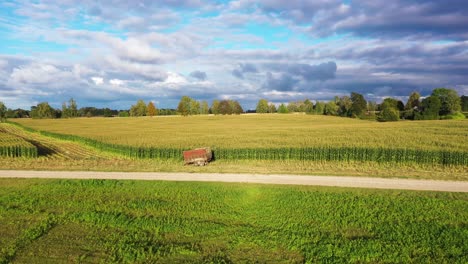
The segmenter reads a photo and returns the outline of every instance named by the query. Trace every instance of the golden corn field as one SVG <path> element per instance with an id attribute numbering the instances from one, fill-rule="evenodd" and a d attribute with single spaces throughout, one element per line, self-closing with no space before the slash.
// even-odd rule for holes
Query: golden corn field
<path id="1" fill-rule="evenodd" d="M 95 119 L 41 120 L 18 119 L 17 122 L 26 127 L 39 131 L 46 136 L 83 143 L 98 149 L 134 158 L 181 159 L 181 150 L 204 146 L 212 147 L 216 159 L 229 160 L 286 160 L 337 161 L 346 162 L 355 161 L 387 163 L 404 163 L 452 165 L 468 165 L 468 122 L 464 120 L 379 123 L 345 118 L 302 115 L 244 115 L 242 116 L 208 116 L 180 117 Z"/>
<path id="2" fill-rule="evenodd" d="M 449 120 L 396 122 L 380 123 L 347 118 L 307 115 L 252 115 L 230 116 L 195 116 L 183 117 L 179 116 L 146 118 L 89 118 L 44 120 L 22 119 L 11 120 L 26 126 L 38 130 L 79 136 L 98 140 L 106 143 L 133 146 L 157 147 L 162 148 L 190 148 L 202 146 L 210 146 L 214 148 L 282 148 L 315 147 L 347 147 L 396 148 L 429 150 L 468 151 L 468 120 Z"/>

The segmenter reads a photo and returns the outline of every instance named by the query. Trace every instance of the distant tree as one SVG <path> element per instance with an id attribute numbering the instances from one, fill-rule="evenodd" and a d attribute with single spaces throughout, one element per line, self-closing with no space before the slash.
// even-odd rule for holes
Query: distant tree
<path id="1" fill-rule="evenodd" d="M 189 113 L 192 115 L 196 115 L 200 114 L 200 103 L 198 101 L 191 98 L 190 104 L 190 108 Z"/>
<path id="2" fill-rule="evenodd" d="M 398 121 L 399 119 L 398 101 L 392 98 L 386 98 L 381 105 L 381 110 L 377 118 L 378 121 L 383 122 L 394 121 Z"/>
<path id="3" fill-rule="evenodd" d="M 142 116 L 146 116 L 147 112 L 147 107 L 144 101 L 142 100 L 138 100 L 136 104 L 131 106 L 130 111 L 130 116 L 137 117 Z"/>
<path id="4" fill-rule="evenodd" d="M 129 112 L 124 110 L 123 111 L 119 111 L 118 116 L 121 117 L 129 117 Z"/>
<path id="5" fill-rule="evenodd" d="M 324 109 L 324 114 L 327 115 L 338 115 L 339 106 L 334 102 L 336 101 L 330 101 L 326 103 Z"/>
<path id="6" fill-rule="evenodd" d="M 376 102 L 369 101 L 367 105 L 367 110 L 371 113 L 375 113 L 373 112 L 377 111 L 378 107 Z"/>
<path id="7" fill-rule="evenodd" d="M 429 96 L 422 100 L 421 104 L 422 112 L 414 117 L 416 118 L 414 119 L 431 120 L 436 120 L 440 118 L 439 113 L 440 113 L 442 104 L 438 96 Z"/>
<path id="8" fill-rule="evenodd" d="M 260 99 L 257 104 L 256 111 L 256 113 L 268 113 L 268 109 L 269 109 L 268 105 L 268 101 L 265 99 Z"/>
<path id="9" fill-rule="evenodd" d="M 358 93 L 352 92 L 351 94 L 351 98 L 352 104 L 350 109 L 351 115 L 351 116 L 355 116 L 357 117 L 362 116 L 365 112 L 367 108 L 367 102 L 362 95 Z"/>
<path id="10" fill-rule="evenodd" d="M 66 102 L 65 101 L 62 105 L 61 116 L 61 118 L 72 118 L 77 117 L 79 116 L 78 112 L 77 105 L 76 101 L 72 98 L 71 98 L 68 103 L 68 106 Z"/>
<path id="11" fill-rule="evenodd" d="M 453 114 L 461 111 L 461 100 L 456 90 L 445 88 L 435 88 L 432 93 L 431 96 L 435 96 L 439 98 L 441 105 L 439 115 L 443 116 L 446 115 Z"/>
<path id="12" fill-rule="evenodd" d="M 89 117 L 96 116 L 97 114 L 97 108 L 93 107 L 83 107 L 78 110 L 78 115 L 84 117 Z"/>
<path id="13" fill-rule="evenodd" d="M 407 103 L 405 104 L 404 109 L 403 115 L 404 119 L 409 119 L 411 120 L 415 119 L 415 115 L 420 111 L 421 104 L 420 99 L 420 94 L 417 92 L 412 92 L 408 99 Z"/>
<path id="14" fill-rule="evenodd" d="M 404 103 L 400 100 L 398 100 L 397 103 L 397 109 L 400 111 L 404 111 L 405 107 Z"/>
<path id="15" fill-rule="evenodd" d="M 383 110 L 384 107 L 391 107 L 397 110 L 398 110 L 398 100 L 388 97 L 390 98 L 385 98 L 383 102 L 379 105 L 379 109 L 382 110 Z"/>
<path id="16" fill-rule="evenodd" d="M 341 96 L 343 97 L 340 97 L 337 104 L 339 108 L 338 109 L 338 114 L 341 116 L 350 116 L 351 114 L 352 101 L 350 97 L 346 96 Z"/>
<path id="17" fill-rule="evenodd" d="M 147 106 L 146 109 L 147 107 L 147 116 L 151 116 L 152 117 L 158 114 L 158 111 L 156 107 L 153 102 L 150 101 Z"/>
<path id="18" fill-rule="evenodd" d="M 314 112 L 314 104 L 308 99 L 306 99 L 303 104 L 304 108 L 304 112 L 308 114 L 313 114 Z"/>
<path id="19" fill-rule="evenodd" d="M 70 117 L 69 110 L 67 106 L 66 102 L 63 102 L 62 105 L 62 118 L 68 118 Z"/>
<path id="20" fill-rule="evenodd" d="M 286 105 L 282 103 L 278 108 L 278 113 L 285 114 L 285 113 L 289 113 L 289 110 L 287 106 Z"/>
<path id="21" fill-rule="evenodd" d="M 232 110 L 232 114 L 240 114 L 244 112 L 243 109 L 238 101 L 234 100 L 229 100 L 230 105 Z"/>
<path id="22" fill-rule="evenodd" d="M 207 101 L 202 101 L 200 107 L 200 114 L 206 115 L 209 114 L 209 106 Z"/>
<path id="23" fill-rule="evenodd" d="M 104 108 L 103 111 L 103 116 L 106 117 L 113 117 L 113 111 L 109 108 Z M 143 104 L 146 108 L 146 106 L 143 101 Z"/>
<path id="24" fill-rule="evenodd" d="M 69 111 L 70 117 L 74 118 L 77 117 L 78 117 L 78 109 L 76 101 L 72 98 L 69 101 Z"/>
<path id="25" fill-rule="evenodd" d="M 270 102 L 269 107 L 268 113 L 276 113 L 277 111 L 275 104 L 271 103 Z"/>
<path id="26" fill-rule="evenodd" d="M 191 98 L 187 96 L 183 96 L 180 101 L 177 108 L 177 112 L 182 115 L 184 116 L 188 116 L 191 112 L 190 110 L 191 104 L 192 99 Z"/>
<path id="27" fill-rule="evenodd" d="M 405 110 L 417 110 L 420 106 L 421 102 L 420 101 L 420 97 L 421 97 L 419 93 L 417 92 L 412 92 L 408 99 L 408 100 L 405 106 Z"/>
<path id="28" fill-rule="evenodd" d="M 30 117 L 30 115 L 29 111 L 22 109 L 19 108 L 14 110 L 12 109 L 7 109 L 6 114 L 6 118 L 23 118 Z"/>
<path id="29" fill-rule="evenodd" d="M 31 117 L 37 119 L 51 118 L 55 118 L 55 111 L 47 102 L 44 102 L 40 103 L 36 106 L 31 107 Z"/>
<path id="30" fill-rule="evenodd" d="M 212 105 L 210 109 L 210 112 L 213 114 L 218 115 L 219 113 L 219 107 L 220 103 L 219 100 L 213 100 Z"/>
<path id="31" fill-rule="evenodd" d="M 396 108 L 390 107 L 384 107 L 382 111 L 379 114 L 377 118 L 378 121 L 383 122 L 394 121 L 398 121 L 399 119 L 399 112 Z"/>
<path id="32" fill-rule="evenodd" d="M 463 112 L 468 112 L 468 96 L 463 95 L 463 97 L 462 95 L 460 99 L 461 101 L 461 107 Z"/>
<path id="33" fill-rule="evenodd" d="M 314 113 L 318 115 L 323 115 L 324 113 L 325 107 L 325 103 L 318 101 L 317 101 L 314 107 Z"/>
<path id="34" fill-rule="evenodd" d="M 227 100 L 221 100 L 219 106 L 219 113 L 223 115 L 229 115 L 233 114 L 233 111 L 231 103 Z"/>
<path id="35" fill-rule="evenodd" d="M 299 106 L 296 102 L 289 102 L 286 107 L 287 107 L 288 113 L 299 112 L 300 107 Z"/>
<path id="36" fill-rule="evenodd" d="M 3 102 L 0 102 L 0 122 L 2 122 L 6 121 L 7 112 L 7 108 Z"/>

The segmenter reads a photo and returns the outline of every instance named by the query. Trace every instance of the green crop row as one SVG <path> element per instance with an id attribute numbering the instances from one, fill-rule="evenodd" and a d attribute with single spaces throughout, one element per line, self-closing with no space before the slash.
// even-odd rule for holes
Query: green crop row
<path id="1" fill-rule="evenodd" d="M 468 165 L 468 152 L 423 150 L 405 149 L 372 148 L 354 147 L 309 147 L 307 148 L 280 148 L 258 149 L 215 149 L 215 157 L 218 159 L 225 159 L 232 160 L 236 159 L 259 160 L 298 160 L 321 161 L 341 161 L 345 162 L 352 161 L 369 161 L 385 163 L 420 163 L 431 164 L 454 165 Z"/>
<path id="2" fill-rule="evenodd" d="M 0 157 L 18 157 L 33 158 L 38 156 L 38 151 L 36 147 L 32 144 L 19 137 L 6 133 L 0 130 Z"/>
<path id="3" fill-rule="evenodd" d="M 32 146 L 17 145 L 15 146 L 1 146 L 0 144 L 0 156 L 5 157 L 17 157 L 34 158 L 38 156 L 38 152 L 36 147 Z"/>
<path id="4" fill-rule="evenodd" d="M 468 165 L 468 153 L 460 151 L 409 149 L 404 149 L 353 147 L 309 147 L 299 148 L 213 148 L 214 159 L 225 160 L 297 160 L 320 161 L 340 161 L 344 162 L 355 161 L 369 161 L 383 163 L 416 163 L 450 165 Z M 130 146 L 107 143 L 92 139 L 74 135 L 68 135 L 45 131 L 37 131 L 30 128 L 25 128 L 31 132 L 38 132 L 43 135 L 59 139 L 73 141 L 87 145 L 103 151 L 108 151 L 121 155 L 137 159 L 182 159 L 182 148 L 169 148 Z"/>

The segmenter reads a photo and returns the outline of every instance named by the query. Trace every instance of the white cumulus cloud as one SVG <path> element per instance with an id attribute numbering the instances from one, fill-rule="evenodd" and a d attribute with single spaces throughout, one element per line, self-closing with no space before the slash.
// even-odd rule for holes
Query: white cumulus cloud
<path id="1" fill-rule="evenodd" d="M 91 78 L 93 82 L 97 85 L 100 85 L 104 83 L 104 79 L 101 77 L 95 77 L 97 76 Z"/>

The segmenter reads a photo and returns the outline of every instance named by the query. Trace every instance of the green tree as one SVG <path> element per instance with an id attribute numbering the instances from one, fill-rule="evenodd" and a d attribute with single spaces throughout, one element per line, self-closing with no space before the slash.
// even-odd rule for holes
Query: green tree
<path id="1" fill-rule="evenodd" d="M 212 105 L 210 110 L 212 114 L 218 115 L 219 113 L 219 107 L 220 103 L 219 100 L 213 100 Z"/>
<path id="2" fill-rule="evenodd" d="M 209 106 L 207 101 L 202 101 L 200 107 L 200 114 L 206 115 L 209 114 Z"/>
<path id="3" fill-rule="evenodd" d="M 76 101 L 72 98 L 69 101 L 69 107 L 68 105 L 70 117 L 74 118 L 77 117 L 78 117 L 78 109 Z"/>
<path id="4" fill-rule="evenodd" d="M 228 100 L 230 104 L 232 110 L 232 114 L 240 114 L 244 112 L 243 109 L 238 101 L 234 100 Z"/>
<path id="5" fill-rule="evenodd" d="M 126 111 L 122 110 L 124 111 L 120 111 L 118 115 L 120 117 L 129 117 L 129 113 L 130 112 Z"/>
<path id="6" fill-rule="evenodd" d="M 62 106 L 62 116 L 60 117 L 65 118 L 70 118 L 70 115 L 69 110 L 65 101 L 64 103 L 63 101 Z"/>
<path id="7" fill-rule="evenodd" d="M 353 103 L 350 97 L 346 96 L 343 96 L 339 98 L 337 105 L 339 106 L 338 110 L 338 114 L 341 116 L 350 116 L 351 114 L 351 108 Z"/>
<path id="8" fill-rule="evenodd" d="M 180 101 L 177 108 L 177 112 L 182 115 L 184 116 L 188 116 L 191 112 L 190 110 L 191 104 L 192 99 L 191 98 L 187 96 L 183 96 Z"/>
<path id="9" fill-rule="evenodd" d="M 229 115 L 233 114 L 232 104 L 228 101 L 230 100 L 221 100 L 219 106 L 219 113 L 223 115 Z"/>
<path id="10" fill-rule="evenodd" d="M 442 104 L 438 96 L 429 96 L 422 100 L 421 105 L 422 111 L 420 115 L 416 116 L 415 115 L 415 119 L 431 120 L 436 120 L 440 118 L 439 113 L 440 113 Z"/>
<path id="11" fill-rule="evenodd" d="M 4 122 L 6 120 L 7 108 L 4 103 L 0 101 L 0 122 Z"/>
<path id="12" fill-rule="evenodd" d="M 384 107 L 382 111 L 379 114 L 377 118 L 378 121 L 383 122 L 394 121 L 398 121 L 399 119 L 399 113 L 398 109 L 391 107 Z"/>
<path id="13" fill-rule="evenodd" d="M 430 96 L 434 96 L 438 97 L 441 103 L 440 112 L 439 110 L 439 115 L 443 116 L 445 115 L 454 114 L 461 111 L 461 103 L 460 98 L 458 94 L 455 90 L 451 89 L 443 88 L 435 88 Z"/>
<path id="14" fill-rule="evenodd" d="M 358 93 L 352 92 L 351 94 L 351 98 L 352 104 L 350 109 L 351 115 L 351 116 L 355 116 L 357 117 L 362 116 L 365 112 L 367 108 L 367 102 L 362 95 Z"/>
<path id="15" fill-rule="evenodd" d="M 278 108 L 278 113 L 285 114 L 285 113 L 289 113 L 289 110 L 287 106 L 286 105 L 282 103 Z"/>
<path id="16" fill-rule="evenodd" d="M 336 101 L 330 101 L 326 103 L 324 109 L 324 114 L 327 115 L 334 115 L 334 116 L 338 115 L 339 106 L 334 102 Z"/>
<path id="17" fill-rule="evenodd" d="M 103 116 L 106 117 L 113 117 L 113 114 L 111 109 L 110 108 L 107 108 L 103 109 Z M 143 104 L 144 106 L 144 103 Z M 146 108 L 146 105 L 145 106 Z"/>
<path id="18" fill-rule="evenodd" d="M 374 111 L 377 111 L 378 107 L 376 102 L 369 101 L 367 107 L 367 109 L 371 114 L 376 112 Z"/>
<path id="19" fill-rule="evenodd" d="M 277 111 L 275 104 L 271 103 L 270 102 L 269 107 L 268 113 L 276 113 Z"/>
<path id="20" fill-rule="evenodd" d="M 419 93 L 417 92 L 412 92 L 408 99 L 408 100 L 405 106 L 405 110 L 417 110 L 420 106 L 421 102 L 420 101 L 420 97 L 421 97 Z"/>
<path id="21" fill-rule="evenodd" d="M 295 102 L 289 102 L 286 107 L 287 107 L 288 113 L 299 112 L 300 108 L 299 110 L 299 105 Z"/>
<path id="22" fill-rule="evenodd" d="M 147 106 L 147 116 L 149 116 L 154 117 L 152 116 L 158 115 L 158 111 L 154 103 L 150 101 Z"/>
<path id="23" fill-rule="evenodd" d="M 323 115 L 324 113 L 325 107 L 325 103 L 323 102 L 317 101 L 314 107 L 314 113 L 318 115 Z"/>
<path id="24" fill-rule="evenodd" d="M 147 107 L 144 101 L 142 100 L 138 100 L 136 104 L 131 106 L 130 111 L 130 115 L 134 117 L 145 116 L 147 113 Z"/>
<path id="25" fill-rule="evenodd" d="M 468 96 L 463 95 L 460 99 L 461 99 L 461 107 L 463 112 L 468 112 Z"/>
<path id="26" fill-rule="evenodd" d="M 380 110 L 383 110 L 384 107 L 391 107 L 398 110 L 398 100 L 397 100 L 393 98 L 385 98 L 383 102 L 380 105 Z"/>
<path id="27" fill-rule="evenodd" d="M 257 104 L 256 111 L 256 113 L 268 113 L 269 108 L 268 105 L 268 101 L 265 99 L 260 99 Z"/>
<path id="28" fill-rule="evenodd" d="M 72 97 L 68 102 L 68 106 L 66 102 L 65 101 L 62 105 L 61 118 L 72 118 L 80 116 L 78 114 L 77 104 L 76 102 Z"/>
<path id="29" fill-rule="evenodd" d="M 314 112 L 314 106 L 312 102 L 308 99 L 306 99 L 303 104 L 304 106 L 304 112 L 308 114 L 313 114 Z"/>
<path id="30" fill-rule="evenodd" d="M 378 121 L 383 122 L 394 121 L 398 121 L 399 119 L 398 101 L 392 98 L 386 98 L 381 105 L 381 110 L 377 118 Z"/>
<path id="31" fill-rule="evenodd" d="M 408 99 L 408 100 L 404 107 L 404 111 L 403 116 L 405 119 L 409 119 L 411 120 L 415 119 L 415 115 L 420 111 L 421 104 L 420 99 L 420 94 L 417 92 L 412 92 Z"/>
<path id="32" fill-rule="evenodd" d="M 200 103 L 196 100 L 191 98 L 190 105 L 190 109 L 189 111 L 191 115 L 196 115 L 200 114 Z"/>
<path id="33" fill-rule="evenodd" d="M 38 105 L 31 108 L 31 117 L 34 118 L 38 119 L 51 118 L 56 118 L 55 111 L 47 102 L 41 102 L 43 103 L 39 103 Z"/>

